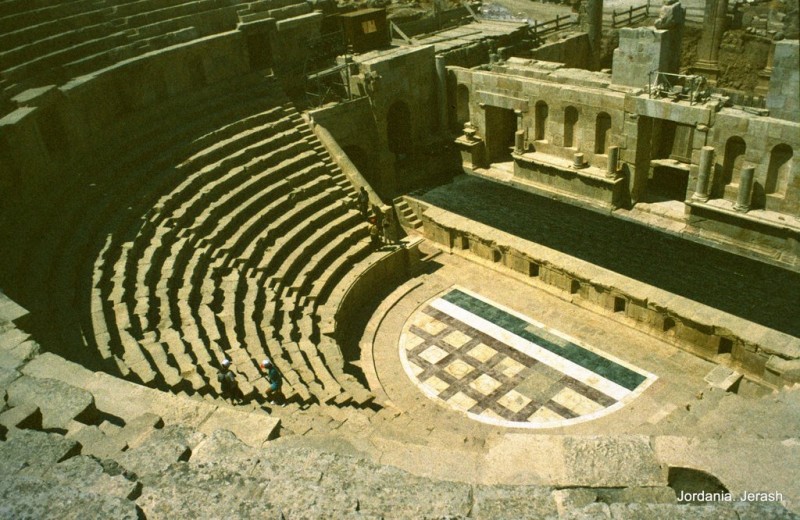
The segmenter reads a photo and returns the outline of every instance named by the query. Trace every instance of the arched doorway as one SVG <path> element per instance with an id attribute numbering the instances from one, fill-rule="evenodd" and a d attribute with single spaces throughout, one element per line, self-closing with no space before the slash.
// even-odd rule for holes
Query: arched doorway
<path id="1" fill-rule="evenodd" d="M 611 118 L 609 114 L 604 112 L 598 114 L 596 121 L 595 138 L 595 154 L 606 154 L 609 143 L 609 137 L 611 126 Z"/>
<path id="2" fill-rule="evenodd" d="M 767 194 L 775 194 L 781 196 L 785 195 L 788 187 L 791 170 L 791 163 L 793 156 L 793 151 L 790 145 L 784 144 L 778 144 L 771 150 L 766 180 L 764 188 Z"/>
<path id="3" fill-rule="evenodd" d="M 733 136 L 726 141 L 725 152 L 723 163 L 722 179 L 724 185 L 733 184 L 738 184 L 738 175 L 743 165 L 746 149 L 746 144 L 742 138 L 737 136 Z"/>
<path id="4" fill-rule="evenodd" d="M 388 146 L 390 151 L 397 155 L 398 159 L 403 159 L 411 153 L 412 147 L 411 114 L 409 107 L 404 101 L 396 101 L 390 107 L 387 114 L 387 132 Z"/>
<path id="5" fill-rule="evenodd" d="M 511 155 L 511 151 L 515 142 L 515 133 L 517 130 L 517 118 L 515 112 L 511 109 L 487 105 L 485 106 L 486 123 L 485 137 L 487 154 L 490 162 L 507 162 L 512 160 Z"/>
<path id="6" fill-rule="evenodd" d="M 467 86 L 463 84 L 459 84 L 457 87 L 456 96 L 456 120 L 459 129 L 463 128 L 464 124 L 470 120 L 469 103 L 470 94 Z"/>
<path id="7" fill-rule="evenodd" d="M 572 106 L 568 106 L 565 110 L 564 115 L 564 129 L 563 134 L 564 138 L 564 142 L 563 146 L 569 148 L 577 148 L 576 133 L 579 114 L 576 108 Z"/>
<path id="8" fill-rule="evenodd" d="M 549 115 L 549 111 L 547 103 L 543 101 L 538 101 L 535 106 L 535 126 L 534 139 L 540 141 L 545 140 L 545 133 L 548 115 Z"/>

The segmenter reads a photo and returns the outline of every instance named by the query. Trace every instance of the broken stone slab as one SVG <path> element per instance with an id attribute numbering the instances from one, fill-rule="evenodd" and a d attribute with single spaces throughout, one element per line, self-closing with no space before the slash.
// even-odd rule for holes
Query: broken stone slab
<path id="1" fill-rule="evenodd" d="M 173 463 L 180 461 L 188 461 L 191 455 L 192 448 L 204 439 L 205 435 L 185 427 L 177 426 L 172 426 L 159 430 L 155 430 L 141 446 L 119 454 L 115 459 L 121 466 L 139 476 L 156 474 L 165 470 Z"/>
<path id="2" fill-rule="evenodd" d="M 161 417 L 153 413 L 145 413 L 127 422 L 118 433 L 112 435 L 121 443 L 124 443 L 131 448 L 139 447 L 146 439 L 154 430 L 163 428 L 164 422 Z"/>
<path id="3" fill-rule="evenodd" d="M 599 520 L 612 519 L 612 515 L 608 505 L 604 503 L 591 503 L 581 508 L 566 510 L 563 515 L 559 516 L 560 520 Z"/>
<path id="4" fill-rule="evenodd" d="M 43 418 L 42 427 L 46 429 L 55 428 L 66 429 L 70 421 L 75 420 L 89 424 L 96 420 L 98 415 L 94 402 L 94 397 L 88 392 L 54 379 L 39 378 L 27 376 L 22 376 L 14 381 L 8 388 L 8 394 L 9 404 L 13 406 L 31 403 L 37 405 L 41 409 Z"/>
<path id="5" fill-rule="evenodd" d="M 20 377 L 21 375 L 18 371 L 12 368 L 4 367 L 0 366 L 0 389 L 7 389 L 11 383 Z"/>
<path id="6" fill-rule="evenodd" d="M 597 493 L 590 489 L 582 488 L 576 488 L 572 489 L 560 489 L 553 491 L 552 498 L 557 509 L 558 515 L 562 517 L 567 516 L 568 512 L 578 510 L 597 502 Z"/>
<path id="7" fill-rule="evenodd" d="M 0 414 L 0 424 L 8 429 L 42 429 L 42 415 L 38 406 L 29 403 L 13 407 Z"/>
<path id="8" fill-rule="evenodd" d="M 707 374 L 703 379 L 712 387 L 728 391 L 741 380 L 742 376 L 743 375 L 723 365 L 718 365 Z"/>
<path id="9" fill-rule="evenodd" d="M 32 340 L 28 340 L 21 343 L 9 351 L 12 356 L 24 363 L 25 362 L 29 361 L 39 354 L 40 350 L 40 345 L 36 342 Z"/>
<path id="10" fill-rule="evenodd" d="M 144 486 L 142 494 L 136 501 L 147 518 L 289 518 L 280 507 L 271 502 L 264 494 L 271 484 L 269 480 L 248 476 L 216 466 L 195 467 L 183 462 L 178 462 L 159 472 L 150 474 L 142 479 Z M 333 518 L 336 514 L 327 514 L 318 501 L 302 504 L 306 512 L 297 518 Z M 286 474 L 291 474 L 287 467 Z"/>
<path id="11" fill-rule="evenodd" d="M 571 486 L 614 487 L 647 486 L 667 486 L 667 468 L 661 465 L 657 459 L 648 437 L 641 436 L 608 437 L 596 436 L 585 437 L 564 437 L 564 451 L 565 481 L 561 484 Z"/>
<path id="12" fill-rule="evenodd" d="M 123 499 L 133 500 L 141 493 L 141 484 L 128 479 L 121 475 L 110 475 L 106 473 L 103 467 L 98 461 L 91 457 L 79 455 L 54 465 L 48 466 L 45 471 L 41 472 L 38 476 L 56 486 L 71 487 L 81 491 L 117 497 Z"/>
<path id="13" fill-rule="evenodd" d="M 215 466 L 228 471 L 249 474 L 258 465 L 258 477 L 265 479 L 272 479 L 280 474 L 279 468 L 273 468 L 272 464 L 265 458 L 262 451 L 245 444 L 234 434 L 227 430 L 220 429 L 215 431 L 196 446 L 192 453 L 190 464 L 196 466 Z"/>
<path id="14" fill-rule="evenodd" d="M 143 516 L 134 502 L 114 496 L 107 496 L 75 489 L 74 487 L 56 485 L 36 477 L 14 475 L 0 479 L 0 518 L 49 518 L 70 519 L 85 518 L 90 514 L 93 518 L 112 518 L 120 520 L 137 520 Z"/>
<path id="15" fill-rule="evenodd" d="M 219 429 L 225 429 L 231 431 L 241 440 L 250 446 L 257 447 L 262 447 L 267 441 L 276 437 L 280 426 L 280 419 L 272 417 L 264 413 L 254 412 L 246 412 L 220 405 L 211 415 L 208 419 L 199 426 L 198 431 L 209 435 Z"/>
<path id="16" fill-rule="evenodd" d="M 613 503 L 628 503 L 632 502 L 655 503 L 675 504 L 677 501 L 675 490 L 669 487 L 630 487 L 626 488 L 597 488 L 593 489 L 597 497 L 598 501 L 610 504 Z"/>
<path id="17" fill-rule="evenodd" d="M 728 504 L 720 504 L 696 506 L 669 504 L 631 503 L 623 504 L 610 504 L 612 519 L 637 520 L 648 520 L 656 518 L 663 520 L 738 520 L 738 516 Z"/>
<path id="18" fill-rule="evenodd" d="M 81 446 L 78 442 L 66 439 L 58 434 L 29 430 L 9 430 L 7 442 L 0 443 L 0 475 L 11 475 L 26 467 L 38 465 L 46 467 L 80 454 Z"/>
<path id="19" fill-rule="evenodd" d="M 391 466 L 380 466 L 360 458 L 340 454 L 300 448 L 266 450 L 266 457 L 276 468 L 290 469 L 295 479 L 294 483 L 280 478 L 272 480 L 267 493 L 268 500 L 279 505 L 288 517 L 294 515 L 303 516 L 302 504 L 323 504 L 333 512 L 327 516 L 336 517 L 351 514 L 356 506 L 360 514 L 380 516 L 389 511 L 398 518 L 409 518 L 467 516 L 472 504 L 472 486 L 462 483 L 436 480 L 416 476 Z"/>
<path id="20" fill-rule="evenodd" d="M 0 350 L 11 350 L 29 339 L 30 335 L 17 328 L 12 328 L 4 332 L 0 333 Z"/>
<path id="21" fill-rule="evenodd" d="M 128 447 L 125 442 L 116 437 L 110 437 L 105 434 L 96 426 L 84 426 L 77 431 L 66 437 L 78 441 L 82 446 L 82 453 L 100 458 L 114 458 Z"/>
<path id="22" fill-rule="evenodd" d="M 558 511 L 551 493 L 551 488 L 545 487 L 513 486 L 477 486 L 474 491 L 474 508 L 471 515 L 477 520 L 491 520 L 499 518 L 534 518 L 543 520 L 558 519 Z"/>

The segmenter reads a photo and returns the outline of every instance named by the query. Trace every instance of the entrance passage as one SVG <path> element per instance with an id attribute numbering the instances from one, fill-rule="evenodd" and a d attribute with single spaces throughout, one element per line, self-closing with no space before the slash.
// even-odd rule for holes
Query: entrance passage
<path id="1" fill-rule="evenodd" d="M 688 178 L 689 172 L 688 165 L 676 164 L 665 164 L 657 160 L 652 162 L 652 170 L 651 177 L 648 182 L 647 199 L 650 202 L 657 202 L 665 200 L 673 200 L 684 201 L 686 198 L 686 194 L 688 186 Z"/>
<path id="2" fill-rule="evenodd" d="M 515 133 L 517 129 L 517 119 L 514 110 L 491 106 L 486 106 L 485 112 L 486 118 L 486 143 L 489 162 L 504 162 L 511 161 L 511 151 L 514 145 L 515 139 Z"/>

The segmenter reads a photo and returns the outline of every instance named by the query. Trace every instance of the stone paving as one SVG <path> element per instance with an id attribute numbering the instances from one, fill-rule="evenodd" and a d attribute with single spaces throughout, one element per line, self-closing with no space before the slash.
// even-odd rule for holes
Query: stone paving
<path id="1" fill-rule="evenodd" d="M 394 305 L 384 318 L 372 344 L 376 378 L 391 403 L 404 410 L 417 421 L 443 424 L 489 435 L 496 427 L 486 423 L 482 426 L 468 418 L 463 411 L 440 400 L 434 401 L 419 387 L 419 379 L 429 380 L 435 369 L 430 366 L 456 360 L 452 354 L 437 359 L 442 353 L 420 349 L 411 336 L 430 339 L 437 338 L 436 346 L 456 350 L 447 340 L 458 343 L 463 337 L 450 337 L 441 321 L 431 319 L 431 303 L 454 285 L 526 317 L 530 326 L 542 325 L 538 332 L 554 341 L 586 347 L 585 352 L 603 354 L 596 361 L 609 360 L 628 368 L 645 382 L 628 396 L 618 395 L 624 405 L 613 408 L 612 397 L 603 398 L 593 393 L 605 411 L 587 422 L 548 414 L 548 418 L 563 422 L 550 424 L 547 433 L 582 434 L 613 433 L 634 433 L 647 430 L 706 387 L 703 377 L 713 368 L 712 364 L 635 329 L 626 327 L 610 317 L 597 314 L 571 304 L 547 286 L 525 283 L 455 255 L 442 254 L 435 258 L 435 272 L 425 276 L 420 284 Z M 487 360 L 472 337 L 461 360 L 472 368 L 488 361 L 495 369 L 513 367 L 512 360 L 525 368 L 523 388 L 530 400 L 536 391 L 549 391 L 552 398 L 565 388 L 585 394 L 587 390 L 544 363 L 529 361 L 517 354 L 496 356 Z M 431 375 L 411 378 L 403 366 L 401 349 L 412 354 Z M 438 379 L 455 380 L 458 373 L 469 370 L 458 363 L 449 372 L 438 370 Z M 448 400 L 458 393 L 447 386 L 435 392 Z M 589 403 L 577 404 L 577 398 L 567 391 L 571 407 L 596 406 Z M 497 350 L 498 342 L 483 335 L 487 347 Z M 471 389 L 465 396 L 477 401 L 477 390 Z M 513 408 L 514 393 L 504 400 Z M 464 327 L 459 333 L 466 335 L 475 333 Z M 419 337 L 411 330 L 428 333 Z M 543 421 L 543 411 L 534 422 Z M 561 414 L 570 414 L 566 410 L 562 404 Z M 461 409 L 470 402 L 463 399 Z M 431 382 L 431 390 L 439 383 Z M 515 423 L 514 428 L 527 425 Z M 499 400 L 505 396 L 493 394 Z M 497 413 L 497 406 L 489 409 Z M 481 384 L 471 380 L 475 387 Z M 411 374 L 416 370 L 409 366 Z"/>
<path id="2" fill-rule="evenodd" d="M 657 378 L 610 356 L 559 332 L 495 304 L 463 288 L 453 288 L 431 301 L 411 317 L 401 338 L 400 356 L 407 373 L 422 391 L 477 420 L 502 426 L 521 427 L 549 427 L 564 426 L 597 418 L 620 408 L 643 392 Z"/>

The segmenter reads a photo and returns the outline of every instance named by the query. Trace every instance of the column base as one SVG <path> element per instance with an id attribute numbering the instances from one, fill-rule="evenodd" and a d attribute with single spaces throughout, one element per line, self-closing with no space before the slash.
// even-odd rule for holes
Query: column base
<path id="1" fill-rule="evenodd" d="M 691 68 L 692 73 L 704 76 L 710 84 L 715 84 L 719 78 L 720 74 L 720 70 L 717 63 L 715 62 L 697 61 Z"/>

